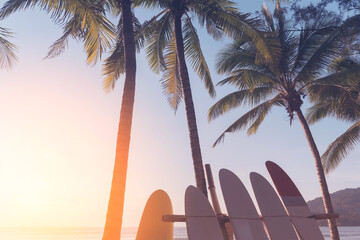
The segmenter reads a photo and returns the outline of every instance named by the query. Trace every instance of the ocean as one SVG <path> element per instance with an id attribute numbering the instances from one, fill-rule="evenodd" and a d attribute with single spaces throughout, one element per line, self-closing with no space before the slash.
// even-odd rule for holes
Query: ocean
<path id="1" fill-rule="evenodd" d="M 0 240 L 101 240 L 103 228 L 0 228 Z M 339 227 L 340 235 L 342 240 L 360 240 L 360 226 L 358 227 Z M 136 228 L 124 228 L 122 236 L 122 240 L 134 240 L 136 233 Z M 183 227 L 178 227 L 174 229 L 174 239 L 178 240 L 182 240 L 186 239 L 186 229 Z M 326 227 L 320 227 L 324 235 L 326 240 L 330 240 L 330 236 Z"/>

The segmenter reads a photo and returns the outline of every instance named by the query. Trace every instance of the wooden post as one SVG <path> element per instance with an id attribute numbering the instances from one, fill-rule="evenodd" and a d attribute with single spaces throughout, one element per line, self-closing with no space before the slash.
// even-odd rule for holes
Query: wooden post
<path id="1" fill-rule="evenodd" d="M 206 175 L 208 183 L 208 187 L 210 194 L 213 207 L 214 211 L 216 214 L 218 218 L 221 229 L 225 240 L 233 240 L 233 231 L 230 223 L 225 221 L 225 217 L 224 214 L 222 214 L 218 199 L 216 192 L 216 188 L 215 187 L 212 173 L 211 168 L 209 164 L 206 164 L 205 167 Z"/>
<path id="2" fill-rule="evenodd" d="M 208 183 L 208 187 L 210 194 L 213 208 L 215 213 L 218 214 L 222 214 L 217 195 L 215 187 L 212 173 L 211 168 L 209 164 L 206 164 L 205 167 L 206 175 Z"/>

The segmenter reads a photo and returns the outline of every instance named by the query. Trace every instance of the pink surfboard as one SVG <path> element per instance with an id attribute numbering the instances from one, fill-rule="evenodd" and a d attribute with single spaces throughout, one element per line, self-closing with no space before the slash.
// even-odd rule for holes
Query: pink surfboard
<path id="1" fill-rule="evenodd" d="M 235 238 L 238 240 L 268 240 L 267 234 L 264 229 L 264 226 L 261 220 L 253 202 L 247 190 L 244 185 L 238 177 L 232 172 L 226 169 L 221 169 L 219 173 L 219 177 L 222 191 L 226 206 L 230 221 L 234 231 Z"/>
<path id="2" fill-rule="evenodd" d="M 224 240 L 221 229 L 219 223 L 211 205 L 208 200 L 205 196 L 200 190 L 193 186 L 189 186 L 186 190 L 185 195 L 185 205 L 186 225 L 188 237 L 189 240 Z"/>
<path id="3" fill-rule="evenodd" d="M 257 173 L 253 172 L 250 175 L 251 182 L 257 201 L 258 205 L 268 232 L 270 239 L 281 240 L 298 240 L 297 235 L 288 215 L 282 203 L 275 191 L 271 185 L 264 177 Z"/>
<path id="4" fill-rule="evenodd" d="M 136 240 L 173 240 L 173 222 L 162 222 L 162 215 L 168 215 L 173 214 L 172 206 L 171 201 L 168 195 L 165 191 L 161 190 L 157 190 L 150 196 L 145 206 L 138 229 L 136 236 Z"/>
<path id="5" fill-rule="evenodd" d="M 291 179 L 286 173 L 283 169 L 273 162 L 267 160 L 266 165 L 269 173 L 280 196 L 295 227 L 303 240 L 323 240 L 324 238 L 319 228 L 318 224 L 314 218 L 309 217 L 313 215 L 310 210 L 303 197 L 296 186 Z"/>

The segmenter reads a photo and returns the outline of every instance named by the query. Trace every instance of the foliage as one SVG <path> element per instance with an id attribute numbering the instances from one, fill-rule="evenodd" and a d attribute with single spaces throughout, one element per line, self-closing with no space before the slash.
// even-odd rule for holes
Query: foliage
<path id="1" fill-rule="evenodd" d="M 309 21 L 316 21 L 320 17 L 326 15 L 331 15 L 333 18 L 334 24 L 336 24 L 340 21 L 352 15 L 360 14 L 360 2 L 357 0 L 320 0 L 315 4 L 310 1 L 309 5 L 303 6 L 300 4 L 301 0 L 296 0 L 292 2 L 291 7 L 293 14 L 294 24 L 299 24 L 297 23 L 303 24 Z"/>
<path id="2" fill-rule="evenodd" d="M 62 26 L 64 32 L 62 36 L 52 44 L 46 57 L 50 58 L 54 57 L 62 53 L 66 48 L 70 37 L 82 41 L 87 55 L 87 60 L 89 64 L 94 64 L 101 56 L 105 49 L 109 48 L 115 37 L 114 32 L 113 25 L 105 18 L 104 14 L 103 1 L 79 0 L 69 0 L 65 1 L 59 0 L 8 0 L 3 6 L 0 11 L 0 18 L 4 18 L 18 11 L 36 7 L 36 6 L 50 14 L 52 19 L 58 24 Z"/>
<path id="3" fill-rule="evenodd" d="M 14 44 L 9 41 L 8 39 L 12 37 L 12 34 L 8 29 L 0 27 L 0 68 L 3 69 L 8 69 L 12 67 L 14 62 L 18 61 L 17 60 L 16 54 L 17 48 Z"/>
<path id="4" fill-rule="evenodd" d="M 177 14 L 181 15 L 182 21 L 185 55 L 193 69 L 204 83 L 211 97 L 215 97 L 215 90 L 207 63 L 201 48 L 198 35 L 192 20 L 196 18 L 201 26 L 205 26 L 208 33 L 215 39 L 219 39 L 225 34 L 232 37 L 238 37 L 244 34 L 250 37 L 261 49 L 261 53 L 268 61 L 272 61 L 273 55 L 272 50 L 264 42 L 264 35 L 260 32 L 254 31 L 254 27 L 259 23 L 257 19 L 250 18 L 249 14 L 242 14 L 237 12 L 232 1 L 224 0 L 216 0 L 206 1 L 202 0 L 180 1 L 161 0 L 157 1 L 150 1 L 134 0 L 135 5 L 142 6 L 148 8 L 161 8 L 162 12 L 150 20 L 145 22 L 143 27 L 146 40 L 147 38 L 146 52 L 150 68 L 156 73 L 163 73 L 161 83 L 165 94 L 171 107 L 176 110 L 183 97 L 182 86 L 179 75 L 179 64 L 176 58 L 175 43 L 174 18 Z"/>
<path id="5" fill-rule="evenodd" d="M 237 90 L 221 99 L 209 109 L 209 121 L 241 105 L 247 105 L 253 108 L 238 119 L 220 135 L 214 144 L 215 145 L 224 139 L 226 133 L 246 129 L 249 135 L 255 133 L 267 115 L 275 105 L 283 107 L 288 111 L 291 125 L 295 113 L 300 111 L 304 97 L 311 93 L 317 85 L 331 84 L 343 81 L 351 82 L 360 74 L 359 69 L 353 70 L 344 70 L 334 73 L 327 74 L 327 70 L 336 58 L 340 56 L 348 38 L 359 33 L 360 29 L 360 15 L 351 17 L 339 26 L 333 26 L 332 17 L 324 16 L 316 22 L 310 21 L 302 31 L 298 34 L 292 30 L 290 24 L 285 18 L 284 9 L 277 8 L 272 16 L 265 6 L 262 12 L 264 24 L 259 30 L 266 33 L 267 44 L 277 43 L 281 50 L 274 62 L 268 62 L 260 55 L 256 45 L 247 37 L 240 38 L 232 44 L 226 47 L 219 55 L 217 66 L 219 72 L 230 76 L 218 83 L 222 85 L 226 84 L 234 86 Z"/>
<path id="6" fill-rule="evenodd" d="M 344 80 L 339 82 L 329 83 L 322 85 L 315 86 L 311 88 L 311 98 L 315 103 L 309 110 L 307 116 L 309 122 L 314 123 L 326 117 L 332 116 L 344 121 L 351 122 L 353 125 L 329 145 L 322 157 L 322 160 L 326 173 L 336 168 L 340 162 L 344 159 L 360 140 L 360 99 L 359 95 L 360 91 L 360 73 L 360 63 L 359 59 L 352 57 L 342 57 L 334 60 L 329 70 L 337 74 L 345 71 L 357 73 L 358 75 L 348 81 Z"/>
<path id="7" fill-rule="evenodd" d="M 114 89 L 116 82 L 120 77 L 121 75 L 125 73 L 125 66 L 124 41 L 122 32 L 123 28 L 121 13 L 121 9 L 119 9 L 115 6 L 111 8 L 115 15 L 119 16 L 119 21 L 116 28 L 116 34 L 117 38 L 115 43 L 111 48 L 110 54 L 105 60 L 103 64 L 102 72 L 105 77 L 103 81 L 103 86 L 106 91 L 110 91 Z M 138 52 L 143 48 L 145 39 L 144 40 L 144 35 L 142 32 L 142 26 L 138 20 L 132 12 L 134 32 L 135 46 Z"/>

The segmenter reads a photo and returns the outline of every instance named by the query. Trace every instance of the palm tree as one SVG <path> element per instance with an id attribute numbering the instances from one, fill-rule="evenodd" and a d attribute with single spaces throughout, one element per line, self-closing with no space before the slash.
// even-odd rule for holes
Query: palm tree
<path id="1" fill-rule="evenodd" d="M 136 52 L 143 46 L 143 35 L 140 30 L 140 24 L 133 14 L 130 0 L 115 0 L 109 2 L 110 9 L 118 15 L 120 15 L 119 23 L 117 25 L 117 41 L 113 48 L 111 55 L 105 61 L 103 68 L 103 72 L 105 76 L 104 82 L 104 86 L 107 90 L 114 88 L 116 80 L 120 77 L 120 75 L 125 73 L 125 78 L 118 130 L 115 159 L 111 189 L 103 236 L 102 240 L 109 240 L 120 239 L 121 233 L 125 194 L 126 181 L 128 160 L 133 112 L 135 92 L 136 70 Z"/>
<path id="2" fill-rule="evenodd" d="M 113 52 L 104 64 L 105 86 L 114 86 L 115 80 L 119 78 L 119 75 L 125 73 L 125 80 L 118 132 L 115 160 L 113 176 L 103 239 L 120 239 L 125 191 L 128 156 L 130 141 L 131 126 L 135 91 L 136 65 L 136 48 L 134 38 L 133 21 L 133 15 L 130 0 L 96 1 L 82 0 L 52 1 L 48 0 L 44 1 L 34 0 L 9 0 L 4 6 L 1 11 L 0 16 L 5 17 L 16 11 L 38 5 L 43 10 L 47 11 L 55 21 L 63 25 L 64 31 L 64 35 L 60 38 L 51 46 L 48 57 L 53 57 L 58 55 L 66 48 L 68 39 L 70 37 L 83 40 L 88 58 L 88 63 L 94 63 L 100 58 L 103 51 L 112 44 L 110 40 L 114 34 L 112 24 L 103 16 L 105 9 L 116 12 L 121 15 L 117 29 L 118 36 Z"/>
<path id="3" fill-rule="evenodd" d="M 248 19 L 249 15 L 236 12 L 233 2 L 224 0 L 135 0 L 134 3 L 143 7 L 161 9 L 162 11 L 150 20 L 144 23 L 144 34 L 147 40 L 147 56 L 150 67 L 156 73 L 163 72 L 162 86 L 167 97 L 170 105 L 175 111 L 178 107 L 179 103 L 184 99 L 187 120 L 189 132 L 191 150 L 195 174 L 196 186 L 207 196 L 206 182 L 205 180 L 195 112 L 189 76 L 185 57 L 202 81 L 203 80 L 210 96 L 215 97 L 215 91 L 210 74 L 209 69 L 204 57 L 196 30 L 192 22 L 191 14 L 197 18 L 202 26 L 206 26 L 207 32 L 216 39 L 220 38 L 224 32 L 231 36 L 235 33 L 235 29 L 240 30 L 251 36 L 253 40 L 259 44 L 262 40 L 262 35 L 252 30 L 257 21 L 253 19 Z M 267 54 L 271 55 L 271 51 L 264 49 L 263 54 Z"/>
<path id="4" fill-rule="evenodd" d="M 360 141 L 360 86 L 359 82 L 360 74 L 360 63 L 359 59 L 347 56 L 335 60 L 331 67 L 330 72 L 339 73 L 346 71 L 352 71 L 357 75 L 357 79 L 350 79 L 350 81 L 332 82 L 326 83 L 326 84 L 313 86 L 310 90 L 310 99 L 316 103 L 308 110 L 306 118 L 311 125 L 312 124 L 326 117 L 333 116 L 341 120 L 353 123 L 346 131 L 330 144 L 322 156 L 322 163 L 326 173 L 336 168 L 339 164 L 355 146 Z"/>
<path id="5" fill-rule="evenodd" d="M 12 38 L 12 34 L 8 29 L 1 27 L 0 28 L 0 69 L 8 69 L 12 67 L 13 63 L 17 61 L 17 58 L 15 53 L 17 49 L 17 47 L 12 43 L 8 40 L 11 36 Z"/>
<path id="6" fill-rule="evenodd" d="M 254 134 L 274 105 L 285 108 L 290 116 L 290 125 L 295 116 L 300 122 L 313 155 L 322 193 L 326 213 L 333 213 L 333 210 L 320 155 L 307 122 L 301 109 L 303 102 L 302 98 L 306 97 L 310 86 L 327 82 L 334 82 L 354 78 L 354 71 L 344 71 L 334 74 L 324 75 L 325 71 L 335 57 L 339 55 L 347 36 L 354 33 L 355 29 L 358 31 L 360 23 L 360 16 L 351 17 L 340 26 L 336 27 L 331 26 L 331 19 L 324 18 L 308 26 L 297 36 L 290 30 L 284 15 L 284 10 L 277 6 L 273 16 L 265 6 L 261 12 L 265 23 L 260 30 L 268 33 L 267 37 L 272 40 L 276 39 L 281 50 L 274 62 L 270 62 L 259 55 L 259 51 L 250 38 L 244 37 L 240 38 L 221 52 L 217 65 L 218 71 L 230 75 L 218 84 L 220 85 L 230 84 L 237 88 L 238 90 L 224 97 L 209 109 L 208 118 L 212 120 L 228 111 L 241 105 L 255 106 L 229 126 L 214 143 L 214 146 L 224 139 L 225 133 L 247 129 L 248 135 Z M 339 239 L 335 218 L 330 218 L 329 225 L 332 239 Z"/>

